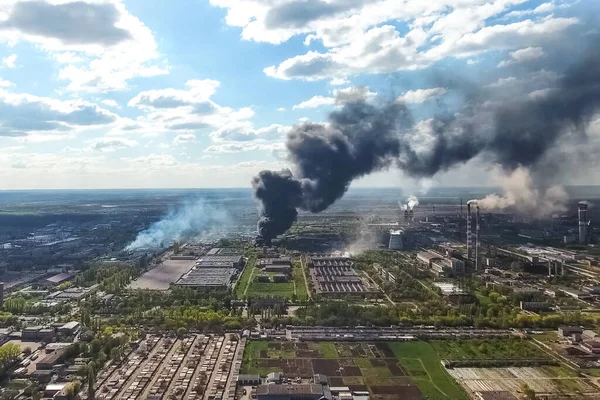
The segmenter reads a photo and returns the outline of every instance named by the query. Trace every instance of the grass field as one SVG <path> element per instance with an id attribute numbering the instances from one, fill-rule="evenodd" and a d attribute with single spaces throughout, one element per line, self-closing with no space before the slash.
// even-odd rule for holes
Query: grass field
<path id="1" fill-rule="evenodd" d="M 256 267 L 256 262 L 254 258 L 251 264 L 250 260 L 240 279 L 236 288 L 236 295 L 238 298 L 247 297 L 258 297 L 271 296 L 282 297 L 291 300 L 295 297 L 297 301 L 304 301 L 308 300 L 308 295 L 301 265 L 298 263 L 293 263 L 292 274 L 292 278 L 289 282 L 281 283 L 267 283 L 257 282 L 256 277 L 263 273 L 260 268 Z M 273 274 L 267 274 L 272 277 Z"/>
<path id="2" fill-rule="evenodd" d="M 453 360 L 470 359 L 530 359 L 549 358 L 546 354 L 540 351 L 538 347 L 526 339 L 515 338 L 513 339 L 476 339 L 465 341 L 435 341 L 431 342 L 433 347 L 439 355 L 441 359 Z"/>
<path id="3" fill-rule="evenodd" d="M 431 400 L 457 400 L 468 399 L 467 395 L 464 391 L 449 375 L 441 364 L 441 359 L 433 346 L 426 342 L 416 342 L 391 343 L 390 347 L 396 356 L 412 377 L 424 395 Z"/>

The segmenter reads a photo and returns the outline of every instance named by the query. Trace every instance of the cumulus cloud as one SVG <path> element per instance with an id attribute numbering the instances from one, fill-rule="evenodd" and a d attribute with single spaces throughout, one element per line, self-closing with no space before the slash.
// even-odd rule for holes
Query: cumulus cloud
<path id="1" fill-rule="evenodd" d="M 509 53 L 509 59 L 503 61 L 498 64 L 498 67 L 504 67 L 509 66 L 515 64 L 528 62 L 536 60 L 546 55 L 541 47 L 527 47 L 529 48 L 520 49 L 516 51 Z"/>
<path id="2" fill-rule="evenodd" d="M 273 124 L 262 128 L 256 129 L 248 122 L 240 122 L 233 124 L 231 124 L 211 133 L 210 136 L 213 141 L 218 142 L 240 142 L 263 141 L 281 140 L 290 128 L 290 127 L 278 124 Z"/>
<path id="3" fill-rule="evenodd" d="M 173 144 L 176 145 L 180 145 L 192 143 L 196 141 L 196 136 L 192 134 L 181 134 L 176 136 L 173 140 Z"/>
<path id="4" fill-rule="evenodd" d="M 114 100 L 110 99 L 106 99 L 101 101 L 101 103 L 105 105 L 110 107 L 119 109 L 121 108 L 118 103 Z"/>
<path id="5" fill-rule="evenodd" d="M 194 106 L 203 113 L 208 113 L 216 108 L 213 103 L 208 100 L 216 91 L 220 85 L 219 81 L 207 79 L 205 80 L 190 80 L 185 83 L 187 90 L 171 89 L 173 88 L 145 91 L 140 93 L 131 99 L 127 104 L 131 107 L 136 107 L 142 109 L 168 109 L 187 106 Z"/>
<path id="6" fill-rule="evenodd" d="M 314 96 L 310 99 L 293 106 L 293 109 L 300 109 L 315 108 L 326 105 L 342 105 L 349 102 L 363 101 L 367 101 L 375 97 L 378 94 L 370 91 L 366 86 L 359 86 L 355 87 L 349 87 L 342 89 L 333 90 L 333 96 L 328 97 L 319 95 Z"/>
<path id="7" fill-rule="evenodd" d="M 511 50 L 516 48 L 533 47 L 558 35 L 579 22 L 578 18 L 559 18 L 551 15 L 540 19 L 501 23 L 502 18 L 513 6 L 523 3 L 523 0 L 503 0 L 483 2 L 479 0 L 463 0 L 458 3 L 453 0 L 441 0 L 433 2 L 418 0 L 382 0 L 375 2 L 360 0 L 316 0 L 297 2 L 277 2 L 262 0 L 211 0 L 212 5 L 227 9 L 226 24 L 242 28 L 242 39 L 278 44 L 298 35 L 306 35 L 305 45 L 319 40 L 327 50 L 322 52 L 312 51 L 294 56 L 278 64 L 265 67 L 264 72 L 269 76 L 280 79 L 302 79 L 310 81 L 327 78 L 335 85 L 339 79 L 363 73 L 386 73 L 424 68 L 447 57 L 470 57 L 493 50 Z M 396 28 L 398 23 L 407 23 L 409 30 L 405 33 Z M 539 7 L 540 13 L 549 7 Z"/>
<path id="8" fill-rule="evenodd" d="M 279 151 L 284 149 L 285 147 L 283 143 L 272 143 L 268 144 L 262 143 L 231 143 L 212 145 L 206 148 L 204 151 L 210 153 L 234 153 L 252 151 Z"/>
<path id="9" fill-rule="evenodd" d="M 123 149 L 134 147 L 139 144 L 134 140 L 122 138 L 103 138 L 93 142 L 89 147 L 90 150 L 100 152 L 112 152 Z"/>
<path id="10" fill-rule="evenodd" d="M 5 68 L 15 68 L 16 66 L 17 55 L 16 54 L 12 54 L 3 58 L 0 62 L 0 67 Z"/>
<path id="11" fill-rule="evenodd" d="M 0 88 L 5 88 L 10 87 L 15 85 L 12 82 L 5 80 L 1 78 L 0 79 Z"/>
<path id="12" fill-rule="evenodd" d="M 446 92 L 446 88 L 437 87 L 436 88 L 412 90 L 408 91 L 401 96 L 397 98 L 397 102 L 410 103 L 422 103 L 444 95 Z"/>
<path id="13" fill-rule="evenodd" d="M 152 32 L 137 18 L 128 12 L 121 0 L 108 1 L 82 0 L 49 1 L 39 0 L 26 1 L 14 0 L 4 0 L 0 8 L 0 42 L 16 43 L 20 41 L 26 41 L 34 44 L 51 55 L 62 65 L 59 71 L 58 78 L 67 82 L 67 89 L 74 91 L 90 91 L 99 92 L 124 89 L 132 78 L 153 76 L 168 73 L 167 63 L 161 60 Z"/>
<path id="14" fill-rule="evenodd" d="M 319 107 L 325 105 L 333 105 L 335 102 L 335 98 L 331 97 L 327 97 L 316 95 L 310 99 L 293 106 L 293 109 L 299 109 L 314 108 Z"/>
<path id="15" fill-rule="evenodd" d="M 167 88 L 144 91 L 137 94 L 128 102 L 128 106 L 142 110 L 146 114 L 135 119 L 121 119 L 117 125 L 108 133 L 112 135 L 119 135 L 135 133 L 149 135 L 155 135 L 161 132 L 178 131 L 185 131 L 192 133 L 203 130 L 213 129 L 219 129 L 243 122 L 254 115 L 254 111 L 248 107 L 244 107 L 237 110 L 217 104 L 211 98 L 220 85 L 219 81 L 206 79 L 204 80 L 190 80 L 185 83 L 186 89 Z"/>
<path id="16" fill-rule="evenodd" d="M 78 100 L 62 101 L 44 97 L 40 97 L 27 94 L 16 94 L 0 89 L 0 136 L 25 136 L 32 133 L 43 133 L 50 137 L 49 133 L 56 133 L 63 134 L 80 130 L 87 127 L 107 125 L 117 120 L 116 115 L 90 102 Z"/>

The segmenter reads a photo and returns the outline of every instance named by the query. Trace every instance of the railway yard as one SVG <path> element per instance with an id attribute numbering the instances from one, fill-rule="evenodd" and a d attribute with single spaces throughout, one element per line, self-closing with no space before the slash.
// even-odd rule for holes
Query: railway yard
<path id="1" fill-rule="evenodd" d="M 109 368 L 98 375 L 96 398 L 101 400 L 122 399 L 142 399 L 156 400 L 165 398 L 176 399 L 186 399 L 225 398 L 227 393 L 234 392 L 236 380 L 241 364 L 245 341 L 234 334 L 218 335 L 199 335 L 194 334 L 181 338 L 175 338 L 156 336 L 149 336 L 125 356 L 122 362 Z"/>

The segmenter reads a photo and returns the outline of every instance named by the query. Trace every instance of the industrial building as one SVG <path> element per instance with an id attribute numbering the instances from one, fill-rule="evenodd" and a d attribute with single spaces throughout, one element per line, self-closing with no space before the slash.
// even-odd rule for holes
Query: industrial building
<path id="1" fill-rule="evenodd" d="M 388 246 L 390 250 L 401 250 L 404 248 L 403 241 L 403 236 L 404 232 L 401 230 L 390 230 L 390 235 L 389 244 Z"/>
<path id="2" fill-rule="evenodd" d="M 74 278 L 75 274 L 72 272 L 65 272 L 50 277 L 45 280 L 45 284 L 51 286 L 57 286 Z"/>
<path id="3" fill-rule="evenodd" d="M 36 363 L 36 370 L 52 370 L 56 365 L 61 364 L 64 360 L 66 351 L 66 347 L 62 349 L 59 349 L 47 355 Z"/>
<path id="4" fill-rule="evenodd" d="M 271 384 L 269 385 L 259 385 L 256 390 L 256 393 L 258 400 L 316 400 L 323 399 L 332 400 L 331 393 L 327 387 L 319 384 L 299 384 L 291 385 Z"/>
<path id="5" fill-rule="evenodd" d="M 175 282 L 175 285 L 201 289 L 222 288 L 230 288 L 235 280 L 239 271 L 237 268 L 198 268 L 194 267 Z"/>
<path id="6" fill-rule="evenodd" d="M 291 270 L 292 266 L 290 258 L 286 257 L 279 258 L 263 258 L 259 260 L 259 265 L 263 272 L 270 273 L 274 273 L 291 274 Z"/>
<path id="7" fill-rule="evenodd" d="M 350 258 L 338 256 L 307 256 L 306 262 L 313 285 L 313 290 L 317 295 L 328 296 L 376 294 L 370 291 L 356 272 L 353 267 L 353 262 Z"/>
<path id="8" fill-rule="evenodd" d="M 52 341 L 56 334 L 55 329 L 46 327 L 38 326 L 33 326 L 29 327 L 23 328 L 21 335 L 21 339 L 24 341 L 43 341 L 47 342 Z"/>
<path id="9" fill-rule="evenodd" d="M 452 256 L 446 256 L 430 250 L 422 251 L 417 254 L 417 260 L 426 265 L 435 273 L 439 276 L 449 277 L 454 276 L 459 276 L 464 274 L 466 269 L 464 261 Z"/>
<path id="10" fill-rule="evenodd" d="M 63 325 L 59 328 L 58 329 L 59 333 L 72 336 L 77 334 L 80 330 L 81 329 L 81 325 L 80 323 L 76 321 L 72 321 Z"/>
<path id="11" fill-rule="evenodd" d="M 226 255 L 210 255 L 204 256 L 196 262 L 196 266 L 203 267 L 225 267 L 242 268 L 243 264 L 243 259 L 241 255 L 237 254 L 230 254 Z"/>

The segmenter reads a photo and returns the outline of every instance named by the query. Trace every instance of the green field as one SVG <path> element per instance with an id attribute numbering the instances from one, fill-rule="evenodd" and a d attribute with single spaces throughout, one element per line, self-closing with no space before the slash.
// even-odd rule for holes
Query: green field
<path id="1" fill-rule="evenodd" d="M 334 384 L 355 385 L 364 385 L 365 390 L 384 386 L 389 387 L 405 386 L 411 382 L 418 386 L 424 396 L 431 400 L 467 400 L 468 396 L 446 371 L 441 363 L 441 359 L 433 345 L 425 342 L 381 343 L 373 343 L 359 342 L 355 343 L 313 342 L 304 342 L 300 350 L 300 344 L 284 342 L 248 341 L 245 349 L 241 371 L 245 374 L 257 374 L 264 376 L 271 372 L 284 369 L 280 365 L 309 367 L 303 372 L 295 372 L 302 376 L 308 376 L 317 371 L 317 364 L 325 361 L 338 363 L 347 367 L 341 377 L 333 375 L 329 377 L 338 381 Z M 403 368 L 404 372 L 398 375 L 389 365 L 389 361 Z M 352 368 L 358 373 L 347 373 Z M 304 352 L 311 356 L 303 356 Z"/>
<path id="2" fill-rule="evenodd" d="M 291 300 L 295 298 L 298 301 L 304 301 L 308 300 L 308 295 L 301 265 L 297 262 L 293 263 L 292 273 L 292 277 L 289 282 L 281 283 L 275 283 L 271 282 L 267 283 L 257 282 L 255 278 L 262 274 L 261 268 L 256 267 L 254 259 L 251 264 L 249 259 L 248 265 L 242 274 L 236 287 L 236 295 L 238 298 L 249 297 L 258 297 L 271 296 L 282 297 Z M 267 274 L 272 278 L 273 274 Z"/>
<path id="3" fill-rule="evenodd" d="M 541 352 L 539 348 L 529 340 L 518 338 L 513 338 L 509 339 L 474 339 L 466 341 L 443 340 L 430 342 L 439 355 L 441 359 L 448 360 L 476 359 L 478 360 L 495 359 L 532 359 L 549 358 L 545 353 Z"/>
<path id="4" fill-rule="evenodd" d="M 419 341 L 413 342 L 391 343 L 390 346 L 393 351 L 404 367 L 412 377 L 422 392 L 428 399 L 435 400 L 443 400 L 450 399 L 455 400 L 468 399 L 467 395 L 461 387 L 449 375 L 441 363 L 441 359 L 433 346 L 426 342 Z"/>

